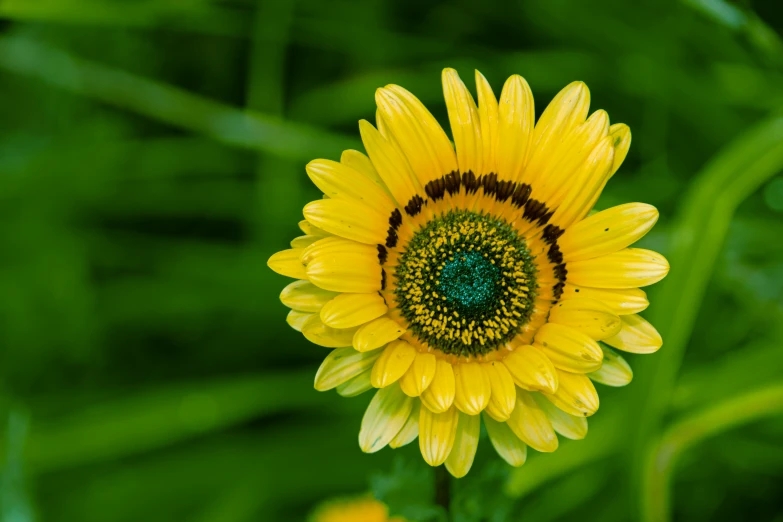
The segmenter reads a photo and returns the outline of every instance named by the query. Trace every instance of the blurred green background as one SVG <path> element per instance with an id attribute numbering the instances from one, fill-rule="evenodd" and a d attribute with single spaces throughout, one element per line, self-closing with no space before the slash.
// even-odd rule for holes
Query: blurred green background
<path id="1" fill-rule="evenodd" d="M 313 157 L 336 159 L 344 148 L 360 148 L 356 120 L 374 117 L 374 88 L 394 82 L 414 91 L 445 124 L 440 69 L 454 66 L 471 86 L 474 67 L 483 71 L 498 93 L 506 76 L 519 72 L 531 83 L 539 112 L 559 89 L 575 79 L 589 83 L 594 104 L 633 129 L 632 151 L 597 206 L 642 200 L 660 208 L 660 222 L 642 244 L 670 257 L 670 277 L 649 291 L 652 305 L 645 314 L 662 332 L 665 346 L 655 356 L 629 356 L 636 378 L 627 389 L 600 389 L 602 405 L 584 442 L 565 441 L 554 455 L 532 454 L 520 470 L 510 470 L 483 439 L 473 471 L 454 485 L 454 521 L 653 520 L 783 520 L 783 116 L 783 4 L 770 0 L 599 1 L 559 0 L 425 2 L 410 0 L 0 0 L 0 522 L 232 522 L 301 520 L 322 499 L 371 490 L 398 512 L 423 521 L 445 519 L 431 504 L 432 472 L 418 457 L 418 445 L 364 456 L 355 440 L 369 393 L 350 400 L 312 390 L 312 377 L 326 352 L 287 327 L 278 294 L 287 281 L 266 268 L 266 259 L 296 235 L 303 204 L 319 195 L 302 168 Z"/>

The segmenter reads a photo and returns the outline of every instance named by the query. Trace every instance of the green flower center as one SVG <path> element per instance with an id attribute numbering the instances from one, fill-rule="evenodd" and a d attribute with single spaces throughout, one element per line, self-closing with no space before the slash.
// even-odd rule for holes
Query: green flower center
<path id="1" fill-rule="evenodd" d="M 402 253 L 395 271 L 396 287 L 394 291 L 398 306 L 413 332 L 424 342 L 448 354 L 475 355 L 488 353 L 515 336 L 530 317 L 537 288 L 534 263 L 524 240 L 508 222 L 480 213 L 462 210 L 449 212 L 434 219 L 417 231 Z"/>

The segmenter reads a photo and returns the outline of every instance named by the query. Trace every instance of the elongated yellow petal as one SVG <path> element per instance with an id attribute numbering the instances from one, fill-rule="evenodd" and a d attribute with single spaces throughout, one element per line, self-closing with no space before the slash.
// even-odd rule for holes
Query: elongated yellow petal
<path id="1" fill-rule="evenodd" d="M 444 463 L 452 450 L 455 440 L 458 424 L 459 414 L 454 406 L 441 413 L 435 413 L 425 407 L 420 409 L 419 428 L 419 442 L 422 455 L 425 461 L 432 466 L 438 466 Z"/>
<path id="2" fill-rule="evenodd" d="M 455 439 L 453 447 L 445 463 L 447 470 L 456 478 L 464 477 L 469 471 L 472 466 L 478 446 L 480 431 L 480 416 L 476 415 L 468 415 L 460 412 Z"/>
<path id="3" fill-rule="evenodd" d="M 491 393 L 489 402 L 485 411 L 496 420 L 500 422 L 506 421 L 510 416 L 514 409 L 516 401 L 516 388 L 514 381 L 505 364 L 499 361 L 494 361 L 483 364 L 482 367 L 489 379 L 491 387 Z"/>
<path id="4" fill-rule="evenodd" d="M 626 157 L 631 144 L 631 132 L 629 127 L 626 124 L 620 123 L 611 126 L 609 130 L 611 136 L 613 140 L 613 147 L 615 151 L 611 174 L 612 175 L 618 170 Z"/>
<path id="5" fill-rule="evenodd" d="M 491 385 L 487 374 L 484 372 L 479 363 L 471 362 L 461 362 L 453 366 L 455 381 L 455 399 L 454 404 L 459 410 L 469 415 L 477 415 L 486 408 L 489 402 L 491 393 Z"/>
<path id="6" fill-rule="evenodd" d="M 540 328 L 535 337 L 535 346 L 541 350 L 558 369 L 579 373 L 585 373 L 597 370 L 601 364 L 603 354 L 596 341 L 585 334 L 567 326 L 553 323 L 547 323 Z"/>
<path id="7" fill-rule="evenodd" d="M 302 262 L 306 263 L 306 277 L 316 285 L 324 289 L 337 292 L 358 293 L 373 293 L 381 290 L 381 268 L 379 264 L 377 248 L 341 238 L 326 238 L 315 243 L 306 249 L 302 254 Z"/>
<path id="8" fill-rule="evenodd" d="M 426 408 L 436 413 L 441 413 L 446 411 L 452 406 L 455 396 L 455 379 L 453 369 L 451 364 L 443 360 L 437 360 L 435 375 L 430 384 L 421 394 L 421 401 Z"/>
<path id="9" fill-rule="evenodd" d="M 353 340 L 353 345 L 356 350 L 361 351 L 369 351 L 380 347 L 400 337 L 406 331 L 397 322 L 387 317 L 381 317 L 370 322 L 362 326 L 357 330 Z"/>
<path id="10" fill-rule="evenodd" d="M 596 300 L 602 303 L 612 312 L 618 315 L 626 315 L 640 312 L 646 309 L 649 305 L 646 293 L 642 290 L 637 288 L 619 289 L 607 289 L 586 287 L 567 282 L 565 286 L 561 299 L 566 300 L 571 299 L 586 298 Z"/>
<path id="11" fill-rule="evenodd" d="M 557 433 L 567 438 L 574 440 L 581 440 L 587 435 L 588 429 L 588 423 L 586 418 L 582 415 L 576 416 L 568 414 L 557 407 L 548 400 L 547 400 L 541 393 L 533 393 L 532 396 L 541 409 L 545 412 L 553 427 Z"/>
<path id="12" fill-rule="evenodd" d="M 304 248 L 319 240 L 324 238 L 320 236 L 308 235 L 303 236 L 299 236 L 293 239 L 290 243 L 291 248 Z"/>
<path id="13" fill-rule="evenodd" d="M 388 443 L 391 448 L 398 448 L 406 445 L 414 441 L 418 437 L 419 431 L 419 427 L 420 409 L 421 405 L 420 401 L 414 401 L 413 406 L 407 420 L 397 435 Z"/>
<path id="14" fill-rule="evenodd" d="M 558 371 L 559 385 L 557 392 L 553 394 L 544 394 L 553 404 L 565 412 L 574 415 L 591 416 L 599 409 L 599 398 L 594 386 L 588 377 L 584 375 L 561 371 Z"/>
<path id="15" fill-rule="evenodd" d="M 355 170 L 373 182 L 378 187 L 386 193 L 390 195 L 387 187 L 377 172 L 369 158 L 364 154 L 358 151 L 350 149 L 343 151 L 339 162 Z"/>
<path id="16" fill-rule="evenodd" d="M 291 310 L 287 316 L 286 321 L 294 330 L 302 332 L 301 331 L 304 324 L 310 317 L 314 315 L 313 313 L 302 312 L 295 310 Z"/>
<path id="17" fill-rule="evenodd" d="M 533 398 L 532 393 L 519 389 L 515 408 L 507 423 L 509 427 L 514 433 L 518 437 L 529 446 L 541 452 L 554 452 L 558 447 L 558 439 L 546 413 Z"/>
<path id="18" fill-rule="evenodd" d="M 527 82 L 520 75 L 513 75 L 506 81 L 501 94 L 498 109 L 498 142 L 496 159 L 499 178 L 505 180 L 516 180 L 520 178 L 530 146 L 535 118 L 533 95 Z"/>
<path id="19" fill-rule="evenodd" d="M 454 69 L 443 69 L 442 78 L 443 89 L 452 133 L 456 149 L 458 165 L 461 172 L 483 173 L 482 167 L 483 151 L 481 132 L 481 124 L 477 108 L 474 99 Z"/>
<path id="20" fill-rule="evenodd" d="M 335 235 L 363 243 L 372 244 L 383 244 L 387 236 L 389 213 L 383 213 L 368 205 L 354 200 L 330 199 L 312 201 L 306 205 L 303 212 L 306 219 L 315 225 Z"/>
<path id="21" fill-rule="evenodd" d="M 281 275 L 298 279 L 307 279 L 307 275 L 305 271 L 305 267 L 299 259 L 304 249 L 298 248 L 294 248 L 275 253 L 271 256 L 267 262 L 270 269 Z"/>
<path id="22" fill-rule="evenodd" d="M 605 288 L 614 288 L 619 289 L 646 286 L 656 283 L 665 277 L 669 270 L 668 261 L 658 253 L 650 250 L 633 248 L 628 248 L 600 257 L 582 261 L 567 263 L 568 280 L 578 285 Z"/>
<path id="23" fill-rule="evenodd" d="M 340 294 L 324 305 L 320 312 L 321 319 L 325 324 L 334 328 L 348 328 L 364 324 L 385 314 L 388 309 L 386 304 L 382 297 L 376 293 L 370 294 Z"/>
<path id="24" fill-rule="evenodd" d="M 321 289 L 308 281 L 300 280 L 286 286 L 280 295 L 280 299 L 282 303 L 290 308 L 306 312 L 319 312 L 325 304 L 337 296 L 337 293 Z"/>
<path id="25" fill-rule="evenodd" d="M 360 448 L 366 453 L 374 453 L 386 446 L 399 432 L 407 420 L 412 408 L 414 400 L 404 394 L 396 384 L 377 391 L 369 405 L 362 420 L 359 436 Z"/>
<path id="26" fill-rule="evenodd" d="M 633 377 L 633 373 L 631 368 L 624 358 L 608 347 L 601 345 L 604 355 L 603 363 L 600 369 L 589 374 L 588 377 L 595 382 L 614 387 L 620 387 L 625 386 L 630 383 Z"/>
<path id="27" fill-rule="evenodd" d="M 662 338 L 653 325 L 640 316 L 634 314 L 622 316 L 623 325 L 619 333 L 612 337 L 605 339 L 604 342 L 613 347 L 626 352 L 642 354 L 648 354 L 656 352 L 662 345 Z"/>
<path id="28" fill-rule="evenodd" d="M 370 378 L 370 371 L 369 370 L 360 374 L 340 385 L 336 389 L 338 394 L 344 397 L 352 397 L 357 396 L 369 390 L 374 388 L 371 383 Z"/>
<path id="29" fill-rule="evenodd" d="M 414 196 L 424 192 L 419 182 L 407 160 L 400 150 L 382 136 L 378 130 L 365 120 L 361 120 L 359 123 L 362 140 L 373 165 L 400 208 L 404 207 Z"/>
<path id="30" fill-rule="evenodd" d="M 315 185 L 328 197 L 338 199 L 348 199 L 357 201 L 373 208 L 384 214 L 388 215 L 395 207 L 394 203 L 386 191 L 365 175 L 354 169 L 344 164 L 329 160 L 319 159 L 310 162 L 306 167 L 306 172 Z"/>
<path id="31" fill-rule="evenodd" d="M 436 373 L 437 359 L 435 355 L 430 353 L 417 353 L 415 359 L 406 373 L 400 381 L 401 389 L 408 395 L 412 397 L 418 397 L 431 383 Z"/>
<path id="32" fill-rule="evenodd" d="M 334 388 L 348 381 L 372 368 L 381 355 L 382 350 L 378 350 L 371 352 L 361 353 L 356 351 L 351 347 L 345 348 L 338 348 L 332 351 L 325 359 L 316 373 L 314 384 L 315 389 L 319 391 L 326 391 Z"/>
<path id="33" fill-rule="evenodd" d="M 525 463 L 527 454 L 527 445 L 515 435 L 506 423 L 497 422 L 489 416 L 485 414 L 483 418 L 491 443 L 497 452 L 506 462 L 515 467 L 521 466 Z"/>
<path id="34" fill-rule="evenodd" d="M 518 386 L 531 391 L 545 391 L 553 394 L 558 388 L 558 381 L 557 372 L 553 364 L 542 351 L 535 347 L 527 345 L 518 347 L 502 361 Z"/>
<path id="35" fill-rule="evenodd" d="M 299 228 L 308 236 L 315 236 L 321 238 L 327 237 L 331 234 L 318 228 L 313 225 L 306 220 L 301 220 L 298 224 Z"/>
<path id="36" fill-rule="evenodd" d="M 302 326 L 301 332 L 310 342 L 324 347 L 335 348 L 351 346 L 352 340 L 356 332 L 356 328 L 344 329 L 335 329 L 323 324 L 318 314 L 314 314 L 306 320 Z"/>
<path id="37" fill-rule="evenodd" d="M 394 341 L 389 344 L 375 363 L 372 369 L 371 380 L 374 387 L 381 388 L 388 386 L 396 382 L 407 372 L 413 361 L 417 353 L 414 347 L 405 341 Z"/>
<path id="38" fill-rule="evenodd" d="M 497 164 L 496 159 L 497 152 L 499 115 L 498 114 L 498 103 L 490 85 L 484 76 L 476 69 L 475 74 L 478 102 L 478 109 L 482 141 L 482 164 L 484 172 L 497 172 Z"/>
<path id="39" fill-rule="evenodd" d="M 636 242 L 652 228 L 658 219 L 658 212 L 655 207 L 641 203 L 630 203 L 613 207 L 590 216 L 570 227 L 558 240 L 558 244 L 566 262 L 585 260 L 613 253 L 625 248 Z"/>
<path id="40" fill-rule="evenodd" d="M 549 321 L 561 325 L 567 326 L 584 334 L 595 340 L 600 340 L 617 334 L 620 330 L 622 323 L 619 317 L 612 312 L 610 308 L 599 301 L 585 298 L 562 300 L 551 309 Z"/>

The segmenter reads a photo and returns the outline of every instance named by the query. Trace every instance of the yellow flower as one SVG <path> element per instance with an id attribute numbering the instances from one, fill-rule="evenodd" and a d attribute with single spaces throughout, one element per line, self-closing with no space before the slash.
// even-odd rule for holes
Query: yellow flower
<path id="1" fill-rule="evenodd" d="M 370 497 L 361 497 L 361 498 L 332 501 L 324 504 L 315 511 L 309 522 L 407 522 L 403 519 L 398 517 L 389 518 L 388 509 L 384 504 Z"/>
<path id="2" fill-rule="evenodd" d="M 392 84 L 376 91 L 376 127 L 363 120 L 359 125 L 367 155 L 349 149 L 338 162 L 320 159 L 307 164 L 306 172 L 325 197 L 304 206 L 303 235 L 291 241 L 292 248 L 273 255 L 268 264 L 275 272 L 298 279 L 283 290 L 280 300 L 292 309 L 287 322 L 312 342 L 333 349 L 317 372 L 314 388 L 351 396 L 378 388 L 362 420 L 359 441 L 364 452 L 406 445 L 418 437 L 423 458 L 433 467 L 444 463 L 453 476 L 463 477 L 473 465 L 482 418 L 496 452 L 514 467 L 525 463 L 527 447 L 550 453 L 558 448 L 558 435 L 573 439 L 585 438 L 588 418 L 600 405 L 593 381 L 612 386 L 628 385 L 633 375 L 625 359 L 609 347 L 632 353 L 653 353 L 663 342 L 654 327 L 637 314 L 649 305 L 642 288 L 661 280 L 669 270 L 668 262 L 657 252 L 629 247 L 651 229 L 659 214 L 652 205 L 629 203 L 588 215 L 606 184 L 622 163 L 631 143 L 630 129 L 624 124 L 611 124 L 603 109 L 589 115 L 589 90 L 578 81 L 561 90 L 535 124 L 533 98 L 527 82 L 517 74 L 507 79 L 498 101 L 484 76 L 476 72 L 478 104 L 453 69 L 443 71 L 443 87 L 454 144 L 419 100 L 403 88 Z"/>

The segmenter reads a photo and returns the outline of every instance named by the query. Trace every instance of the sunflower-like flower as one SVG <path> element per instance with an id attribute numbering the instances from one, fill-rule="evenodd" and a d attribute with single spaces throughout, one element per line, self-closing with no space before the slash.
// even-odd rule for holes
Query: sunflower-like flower
<path id="1" fill-rule="evenodd" d="M 394 517 L 390 518 L 387 506 L 379 501 L 369 496 L 356 498 L 330 501 L 319 506 L 309 519 L 310 522 L 407 522 L 406 520 L 398 517 Z"/>
<path id="2" fill-rule="evenodd" d="M 584 83 L 574 81 L 558 94 L 535 123 L 533 97 L 527 82 L 517 74 L 507 79 L 498 101 L 486 79 L 476 71 L 477 103 L 454 69 L 445 69 L 442 81 L 454 145 L 423 103 L 404 88 L 392 84 L 376 91 L 376 126 L 361 120 L 359 126 L 367 156 L 353 149 L 343 152 L 340 162 L 318 159 L 307 165 L 306 172 L 325 197 L 304 206 L 303 235 L 268 260 L 271 269 L 298 280 L 282 290 L 281 301 L 292 309 L 287 322 L 313 343 L 333 349 L 316 373 L 315 388 L 349 397 L 377 388 L 362 422 L 358 441 L 365 452 L 406 445 L 418 437 L 422 456 L 433 467 L 444 463 L 453 476 L 463 477 L 473 464 L 482 418 L 496 452 L 514 467 L 525 463 L 527 446 L 544 453 L 558 449 L 558 435 L 573 439 L 586 437 L 588 417 L 597 411 L 600 402 L 593 381 L 614 387 L 628 384 L 633 376 L 628 363 L 612 348 L 631 353 L 654 353 L 663 343 L 655 328 L 637 314 L 650 304 L 641 288 L 663 279 L 670 266 L 656 251 L 628 247 L 649 231 L 659 216 L 654 206 L 632 202 L 589 215 L 603 189 L 625 158 L 632 138 L 627 124 L 611 124 L 603 109 L 588 115 L 590 95 Z"/>

